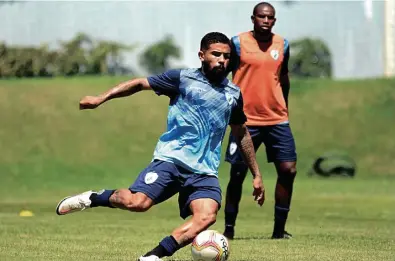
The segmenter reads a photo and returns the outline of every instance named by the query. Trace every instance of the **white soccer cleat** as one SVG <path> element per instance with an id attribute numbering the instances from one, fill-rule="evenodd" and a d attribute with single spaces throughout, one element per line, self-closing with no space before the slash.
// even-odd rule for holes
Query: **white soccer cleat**
<path id="1" fill-rule="evenodd" d="M 65 198 L 61 201 L 59 203 L 56 208 L 56 213 L 59 215 L 64 215 L 79 211 L 82 211 L 88 208 L 90 208 L 91 204 L 90 196 L 94 193 L 96 192 L 93 191 L 88 191 L 74 196 L 70 196 Z"/>
<path id="2" fill-rule="evenodd" d="M 141 256 L 138 260 L 139 261 L 164 261 L 158 257 L 154 255 L 150 255 L 152 256 L 145 257 Z"/>

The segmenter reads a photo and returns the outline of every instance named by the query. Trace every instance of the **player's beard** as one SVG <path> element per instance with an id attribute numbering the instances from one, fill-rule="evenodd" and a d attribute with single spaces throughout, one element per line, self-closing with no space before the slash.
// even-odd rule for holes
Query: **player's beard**
<path id="1" fill-rule="evenodd" d="M 210 68 L 210 64 L 207 62 L 202 62 L 203 71 L 208 79 L 211 81 L 216 82 L 222 82 L 226 75 L 227 74 L 226 69 L 224 66 L 220 65 L 213 68 Z"/>

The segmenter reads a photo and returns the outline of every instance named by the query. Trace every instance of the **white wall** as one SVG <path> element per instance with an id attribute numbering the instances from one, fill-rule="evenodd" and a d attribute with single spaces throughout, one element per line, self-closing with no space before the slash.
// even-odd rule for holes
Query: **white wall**
<path id="1" fill-rule="evenodd" d="M 176 63 L 188 66 L 199 66 L 197 55 L 201 37 L 209 31 L 221 31 L 230 36 L 251 29 L 250 15 L 253 7 L 258 1 L 122 1 L 70 1 L 66 2 L 42 1 L 20 3 L 0 6 L 0 40 L 10 44 L 38 44 L 45 42 L 56 45 L 57 40 L 68 40 L 80 31 L 97 38 L 110 39 L 126 43 L 139 43 L 140 48 L 134 53 L 126 56 L 127 63 L 138 69 L 137 55 L 147 44 L 157 41 L 166 34 L 172 34 L 183 49 L 183 59 Z M 276 1 L 272 2 L 277 9 L 277 23 L 275 27 L 276 32 L 291 40 L 306 36 L 322 38 L 329 45 L 334 59 L 334 74 L 336 78 L 376 77 L 383 75 L 383 1 L 373 1 L 373 20 L 369 23 L 364 14 L 363 1 L 298 1 L 290 7 Z"/>

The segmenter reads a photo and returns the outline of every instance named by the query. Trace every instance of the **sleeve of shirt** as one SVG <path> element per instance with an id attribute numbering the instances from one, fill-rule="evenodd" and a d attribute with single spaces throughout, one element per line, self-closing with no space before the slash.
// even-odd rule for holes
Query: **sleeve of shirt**
<path id="1" fill-rule="evenodd" d="M 239 67 L 240 61 L 240 52 L 241 54 L 240 47 L 240 41 L 239 36 L 235 36 L 231 38 L 231 58 L 229 67 L 229 71 L 231 72 L 235 71 Z"/>
<path id="2" fill-rule="evenodd" d="M 149 81 L 150 86 L 155 92 L 158 95 L 165 95 L 171 97 L 172 97 L 179 94 L 180 76 L 181 70 L 177 69 L 173 69 L 165 72 L 161 74 L 147 77 L 148 83 Z"/>
<path id="3" fill-rule="evenodd" d="M 237 99 L 237 103 L 232 109 L 231 115 L 230 119 L 229 124 L 235 125 L 239 125 L 244 124 L 247 120 L 246 116 L 243 110 L 243 99 L 241 93 L 240 94 L 238 101 Z"/>
<path id="4" fill-rule="evenodd" d="M 284 39 L 284 57 L 281 69 L 281 75 L 284 75 L 288 74 L 289 70 L 288 69 L 288 65 L 290 54 L 290 49 L 288 40 Z"/>

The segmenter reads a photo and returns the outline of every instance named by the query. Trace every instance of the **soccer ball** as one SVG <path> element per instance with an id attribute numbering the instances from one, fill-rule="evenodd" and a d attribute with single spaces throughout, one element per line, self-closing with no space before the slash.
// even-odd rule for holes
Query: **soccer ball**
<path id="1" fill-rule="evenodd" d="M 206 230 L 197 235 L 192 244 L 191 250 L 192 256 L 194 261 L 226 261 L 229 256 L 229 244 L 227 238 L 218 232 L 214 230 Z"/>

